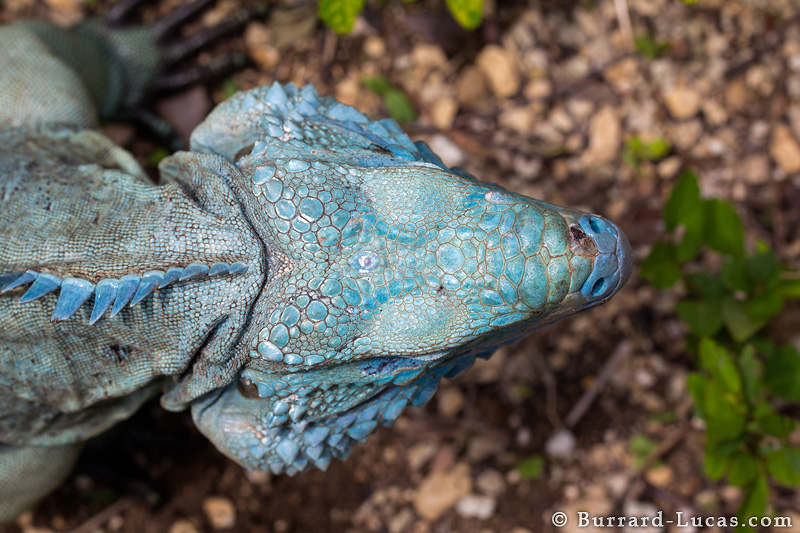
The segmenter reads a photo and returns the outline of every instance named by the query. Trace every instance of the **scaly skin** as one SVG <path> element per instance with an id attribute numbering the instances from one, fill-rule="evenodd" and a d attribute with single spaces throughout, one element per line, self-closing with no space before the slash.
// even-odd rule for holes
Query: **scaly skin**
<path id="1" fill-rule="evenodd" d="M 413 143 L 391 119 L 374 122 L 350 107 L 318 96 L 314 88 L 274 85 L 238 94 L 219 106 L 193 133 L 190 151 L 175 154 L 161 164 L 162 186 L 149 184 L 129 154 L 95 131 L 96 104 L 78 81 L 87 71 L 68 66 L 37 29 L 21 26 L 0 29 L 0 64 L 11 65 L 0 82 L 10 89 L 31 88 L 0 99 L 0 270 L 0 435 L 0 520 L 9 519 L 57 485 L 82 442 L 128 416 L 148 398 L 159 393 L 166 409 L 191 408 L 196 425 L 221 451 L 244 466 L 292 474 L 342 458 L 380 424 L 391 425 L 407 404 L 422 405 L 432 396 L 441 378 L 454 376 L 499 347 L 553 321 L 606 301 L 624 284 L 631 270 L 630 249 L 622 232 L 602 218 L 517 195 L 447 168 L 423 143 Z M 24 119 L 2 100 L 23 99 Z M 34 480 L 19 498 L 16 488 L 21 479 Z M 67 99 L 50 98 L 46 88 L 55 86 Z M 119 43 L 106 40 L 104 45 L 115 51 Z"/>

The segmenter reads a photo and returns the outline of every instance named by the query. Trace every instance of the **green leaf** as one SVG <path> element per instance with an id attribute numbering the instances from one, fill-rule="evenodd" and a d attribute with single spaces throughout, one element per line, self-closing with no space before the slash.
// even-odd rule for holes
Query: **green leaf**
<path id="1" fill-rule="evenodd" d="M 148 155 L 147 160 L 148 164 L 152 166 L 157 166 L 164 159 L 170 155 L 170 151 L 163 147 L 157 147 Z"/>
<path id="2" fill-rule="evenodd" d="M 540 454 L 534 454 L 518 464 L 516 468 L 522 478 L 528 480 L 532 480 L 541 478 L 544 472 L 545 460 Z"/>
<path id="3" fill-rule="evenodd" d="M 702 239 L 699 233 L 689 233 L 687 232 L 676 246 L 675 256 L 679 262 L 687 262 L 692 260 L 699 254 L 702 243 Z"/>
<path id="4" fill-rule="evenodd" d="M 408 123 L 416 120 L 416 111 L 413 105 L 406 95 L 401 91 L 397 89 L 387 93 L 384 97 L 384 102 L 391 117 L 400 123 Z"/>
<path id="5" fill-rule="evenodd" d="M 745 260 L 738 258 L 733 258 L 724 264 L 721 271 L 721 277 L 725 286 L 731 290 L 745 292 L 750 292 L 753 288 L 745 267 Z"/>
<path id="6" fill-rule="evenodd" d="M 228 78 L 223 81 L 222 87 L 222 91 L 223 101 L 229 98 L 238 92 L 238 88 L 236 83 L 233 78 Z"/>
<path id="7" fill-rule="evenodd" d="M 648 34 L 636 38 L 635 43 L 635 47 L 638 52 L 647 59 L 654 60 L 663 55 L 669 48 L 669 43 L 664 41 L 656 42 L 653 36 Z"/>
<path id="8" fill-rule="evenodd" d="M 476 28 L 482 23 L 483 5 L 483 0 L 446 0 L 446 5 L 455 19 L 464 29 L 471 30 Z"/>
<path id="9" fill-rule="evenodd" d="M 739 257 L 744 256 L 744 236 L 743 227 L 739 216 L 732 204 L 718 199 L 708 199 L 703 201 L 703 208 L 704 214 L 703 233 L 705 241 L 711 248 L 719 252 Z"/>
<path id="10" fill-rule="evenodd" d="M 767 457 L 767 469 L 770 475 L 778 482 L 787 486 L 796 486 L 800 485 L 800 449 L 796 448 L 782 447 L 771 452 Z"/>
<path id="11" fill-rule="evenodd" d="M 758 423 L 762 431 L 767 434 L 781 439 L 788 437 L 795 428 L 797 424 L 792 419 L 778 414 L 773 411 L 758 419 Z"/>
<path id="12" fill-rule="evenodd" d="M 338 33 L 346 33 L 352 30 L 356 18 L 363 9 L 365 0 L 320 0 L 318 6 L 318 14 L 321 20 L 330 28 Z"/>
<path id="13" fill-rule="evenodd" d="M 758 474 L 758 462 L 755 457 L 748 453 L 742 453 L 740 452 L 731 459 L 728 468 L 728 480 L 732 485 L 743 486 L 754 480 Z"/>
<path id="14" fill-rule="evenodd" d="M 763 516 L 766 508 L 767 502 L 769 497 L 769 493 L 766 476 L 761 472 L 750 485 L 745 488 L 745 496 L 737 512 L 740 521 L 744 523 L 747 518 L 757 516 Z"/>
<path id="15" fill-rule="evenodd" d="M 657 448 L 658 444 L 657 442 L 641 434 L 634 434 L 629 441 L 629 448 L 634 458 L 634 466 L 638 468 L 643 465 L 652 452 Z"/>
<path id="16" fill-rule="evenodd" d="M 800 279 L 784 279 L 780 281 L 778 288 L 778 293 L 784 297 L 790 299 L 800 299 Z"/>
<path id="17" fill-rule="evenodd" d="M 745 262 L 746 273 L 749 279 L 758 284 L 763 284 L 767 283 L 778 276 L 779 272 L 779 265 L 772 251 L 764 253 L 759 253 L 748 258 Z"/>
<path id="18" fill-rule="evenodd" d="M 761 395 L 763 369 L 761 363 L 756 357 L 756 353 L 754 347 L 748 343 L 742 350 L 739 356 L 739 368 L 741 369 L 742 387 L 745 399 L 750 407 L 754 406 L 759 402 Z"/>
<path id="19" fill-rule="evenodd" d="M 769 291 L 760 294 L 754 297 L 745 303 L 747 313 L 754 318 L 768 321 L 783 310 L 784 302 L 784 298 L 775 292 Z"/>
<path id="20" fill-rule="evenodd" d="M 741 302 L 732 297 L 726 297 L 722 303 L 722 318 L 729 333 L 733 339 L 740 343 L 747 340 L 766 324 L 766 320 L 755 317 L 749 313 L 745 302 Z"/>
<path id="21" fill-rule="evenodd" d="M 699 233 L 703 226 L 704 212 L 696 175 L 692 172 L 686 172 L 681 175 L 664 207 L 662 215 L 668 231 L 672 231 L 680 225 L 684 225 L 689 233 Z"/>
<path id="22" fill-rule="evenodd" d="M 675 247 L 669 243 L 661 242 L 656 242 L 650 253 L 643 261 L 640 272 L 643 278 L 659 289 L 669 288 L 679 280 L 682 274 L 680 266 L 675 260 Z"/>
<path id="23" fill-rule="evenodd" d="M 706 387 L 703 402 L 706 418 L 707 432 L 710 439 L 717 440 L 730 440 L 738 437 L 745 431 L 746 420 L 741 413 L 741 406 L 737 404 L 735 397 L 725 390 L 715 381 L 710 381 Z"/>
<path id="24" fill-rule="evenodd" d="M 778 397 L 791 401 L 800 401 L 800 353 L 794 348 L 790 346 L 780 346 L 774 352 L 765 362 L 764 383 L 769 392 Z"/>
<path id="25" fill-rule="evenodd" d="M 685 300 L 680 302 L 676 306 L 676 312 L 681 319 L 685 322 L 695 335 L 702 337 L 713 336 L 723 325 L 720 306 L 720 302 L 716 301 L 694 300 Z"/>
<path id="26" fill-rule="evenodd" d="M 365 76 L 361 78 L 361 82 L 364 87 L 374 92 L 381 97 L 383 97 L 389 92 L 396 89 L 387 78 L 378 74 L 377 76 Z"/>
<path id="27" fill-rule="evenodd" d="M 743 440 L 741 439 L 718 441 L 708 438 L 705 446 L 704 461 L 704 469 L 708 477 L 713 480 L 719 480 L 729 468 L 732 459 L 740 454 L 742 449 Z"/>
<path id="28" fill-rule="evenodd" d="M 701 294 L 706 299 L 719 301 L 727 294 L 720 276 L 709 272 L 697 272 L 686 275 L 692 292 Z"/>
<path id="29" fill-rule="evenodd" d="M 701 339 L 699 352 L 700 362 L 703 368 L 711 374 L 718 383 L 728 391 L 738 393 L 742 391 L 742 383 L 739 371 L 730 353 L 721 345 L 711 339 L 706 337 Z"/>
<path id="30" fill-rule="evenodd" d="M 402 123 L 413 122 L 416 118 L 416 111 L 413 105 L 406 95 L 399 89 L 394 86 L 383 76 L 367 76 L 362 78 L 361 83 L 368 89 L 376 93 L 382 98 L 385 105 L 390 116 L 398 122 Z"/>

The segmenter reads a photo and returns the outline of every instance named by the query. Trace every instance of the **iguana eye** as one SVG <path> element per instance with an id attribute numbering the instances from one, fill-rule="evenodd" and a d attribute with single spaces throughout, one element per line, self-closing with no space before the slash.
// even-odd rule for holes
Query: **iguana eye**
<path id="1" fill-rule="evenodd" d="M 240 394 L 245 397 L 253 399 L 258 399 L 262 398 L 258 391 L 257 385 L 253 381 L 249 379 L 244 377 L 240 377 L 237 383 L 237 388 Z"/>

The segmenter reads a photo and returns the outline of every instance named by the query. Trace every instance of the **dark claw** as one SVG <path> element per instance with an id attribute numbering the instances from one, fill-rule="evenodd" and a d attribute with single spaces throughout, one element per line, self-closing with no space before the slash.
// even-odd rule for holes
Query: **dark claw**
<path id="1" fill-rule="evenodd" d="M 166 65 L 171 65 L 176 63 L 207 45 L 211 42 L 221 37 L 232 33 L 254 17 L 266 14 L 268 10 L 267 6 L 261 4 L 242 9 L 229 18 L 217 25 L 206 29 L 192 37 L 162 48 L 162 55 Z M 155 39 L 159 40 L 164 36 L 157 34 L 161 29 L 154 26 L 152 31 Z M 208 0 L 198 0 L 186 7 L 192 7 Z"/>
<path id="2" fill-rule="evenodd" d="M 174 91 L 205 80 L 216 78 L 225 73 L 241 68 L 246 62 L 245 58 L 241 55 L 237 55 L 217 57 L 213 59 L 207 66 L 196 66 L 180 72 L 160 77 L 156 82 L 154 88 L 157 91 Z"/>
<path id="3" fill-rule="evenodd" d="M 108 12 L 106 16 L 106 23 L 112 27 L 117 27 L 123 24 L 125 20 L 129 16 L 132 11 L 146 0 L 121 0 L 115 3 Z"/>
<path id="4" fill-rule="evenodd" d="M 194 1 L 177 9 L 162 19 L 151 26 L 151 34 L 154 40 L 159 43 L 170 36 L 179 26 L 194 16 L 215 0 L 194 0 Z"/>
<path id="5" fill-rule="evenodd" d="M 184 149 L 185 147 L 183 142 L 173 127 L 167 122 L 148 110 L 144 109 L 138 109 L 136 115 L 135 120 L 155 134 L 160 140 L 162 145 L 165 145 L 172 152 Z"/>

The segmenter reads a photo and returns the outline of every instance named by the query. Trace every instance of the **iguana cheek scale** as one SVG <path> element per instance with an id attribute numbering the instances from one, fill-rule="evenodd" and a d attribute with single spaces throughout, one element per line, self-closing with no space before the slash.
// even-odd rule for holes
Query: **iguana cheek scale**
<path id="1" fill-rule="evenodd" d="M 446 167 L 424 143 L 411 141 L 393 120 L 372 121 L 354 109 L 317 94 L 315 88 L 276 84 L 237 94 L 218 106 L 192 134 L 190 151 L 176 153 L 160 163 L 161 186 L 151 185 L 129 154 L 95 131 L 96 119 L 85 113 L 51 123 L 44 102 L 38 123 L 0 105 L 0 198 L 0 455 L 0 482 L 13 483 L 44 458 L 41 448 L 69 449 L 65 463 L 74 459 L 74 447 L 131 414 L 147 399 L 160 392 L 162 405 L 176 411 L 190 406 L 195 422 L 222 452 L 246 467 L 291 474 L 344 457 L 380 425 L 390 425 L 407 405 L 422 405 L 433 395 L 441 378 L 454 376 L 499 348 L 550 322 L 606 301 L 624 284 L 631 271 L 631 250 L 621 230 L 603 218 L 521 196 Z M 44 52 L 37 36 L 25 33 L 32 44 L 0 47 L 0 56 L 15 65 L 22 84 L 37 82 L 25 69 L 28 59 Z M 0 521 L 31 503 L 0 505 Z M 26 117 L 39 104 L 24 102 Z"/>

